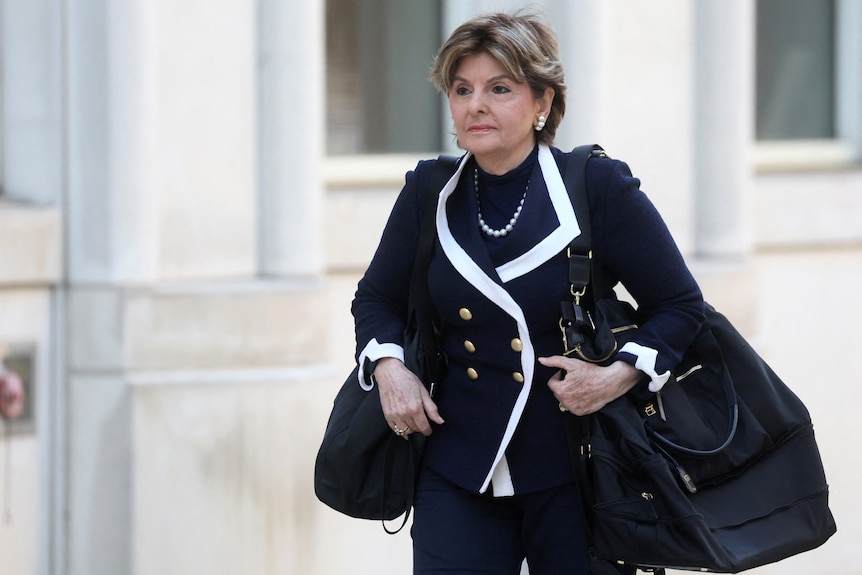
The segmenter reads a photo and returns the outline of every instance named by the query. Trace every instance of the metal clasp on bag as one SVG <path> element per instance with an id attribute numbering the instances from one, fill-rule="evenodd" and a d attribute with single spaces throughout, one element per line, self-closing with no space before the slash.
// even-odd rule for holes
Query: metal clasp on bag
<path id="1" fill-rule="evenodd" d="M 589 281 L 592 256 L 592 250 L 588 251 L 586 255 L 580 254 L 574 254 L 570 245 L 566 253 L 569 264 L 569 272 L 570 292 L 574 300 L 576 305 L 580 305 L 580 298 L 584 296 L 586 291 L 586 287 Z M 579 289 L 575 288 L 575 283 L 583 286 Z"/>
<path id="2" fill-rule="evenodd" d="M 576 291 L 574 285 L 570 285 L 570 292 L 574 299 L 575 305 L 580 305 L 580 298 L 584 296 L 586 291 L 586 286 L 582 287 L 581 289 Z"/>
<path id="3" fill-rule="evenodd" d="M 593 338 L 595 331 L 595 324 L 590 311 L 584 308 L 575 302 L 569 301 L 561 301 L 561 317 L 559 324 L 564 346 L 564 355 L 569 357 L 574 354 L 581 358 L 581 344 L 585 342 L 588 338 Z"/>

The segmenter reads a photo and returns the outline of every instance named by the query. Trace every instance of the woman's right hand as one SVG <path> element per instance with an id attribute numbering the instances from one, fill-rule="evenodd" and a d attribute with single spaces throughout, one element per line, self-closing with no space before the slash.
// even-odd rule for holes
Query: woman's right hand
<path id="1" fill-rule="evenodd" d="M 438 424 L 445 423 L 438 411 L 436 404 L 419 378 L 406 367 L 403 362 L 395 358 L 387 357 L 378 361 L 373 373 L 373 377 L 379 387 L 380 400 L 385 418 L 394 431 L 403 430 L 402 436 L 406 438 L 412 432 L 419 432 L 426 436 L 432 434 L 431 422 Z"/>

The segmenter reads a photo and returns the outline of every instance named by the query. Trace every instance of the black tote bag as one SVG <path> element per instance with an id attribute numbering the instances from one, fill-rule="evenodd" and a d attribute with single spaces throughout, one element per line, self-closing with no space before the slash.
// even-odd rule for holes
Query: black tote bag
<path id="1" fill-rule="evenodd" d="M 314 479 L 315 494 L 321 502 L 342 513 L 353 517 L 387 521 L 403 515 L 402 527 L 406 524 L 412 506 L 416 474 L 424 446 L 424 437 L 419 433 L 409 434 L 406 439 L 395 435 L 384 416 L 377 386 L 366 392 L 360 385 L 357 366 L 347 378 L 337 394 L 315 462 Z M 456 169 L 457 158 L 441 155 L 431 175 L 425 201 L 420 237 L 408 299 L 408 320 L 404 335 L 405 364 L 413 373 L 417 374 L 433 396 L 435 384 L 445 371 L 445 357 L 438 351 L 427 279 L 428 268 L 436 235 L 434 221 L 437 195 Z M 391 531 L 384 522 L 384 529 L 392 534 L 401 528 Z"/>
<path id="2" fill-rule="evenodd" d="M 425 439 L 421 433 L 413 433 L 404 438 L 395 434 L 384 417 L 377 386 L 366 392 L 360 385 L 357 365 L 347 378 L 336 396 L 315 464 L 314 485 L 317 498 L 335 510 L 356 518 L 388 521 L 403 516 L 402 526 L 406 523 L 412 504 L 416 472 L 420 463 Z M 435 351 L 430 365 L 426 356 L 421 332 L 416 325 L 416 314 L 411 314 L 412 319 L 405 332 L 405 365 L 420 377 L 427 386 L 437 379 L 444 368 L 442 357 Z"/>
<path id="3" fill-rule="evenodd" d="M 314 487 L 317 498 L 332 508 L 349 516 L 365 519 L 391 520 L 406 514 L 412 503 L 412 488 L 416 467 L 420 461 L 424 438 L 421 434 L 411 434 L 406 441 L 395 435 L 384 418 L 376 385 L 370 392 L 360 388 L 356 367 L 337 394 L 324 437 L 316 459 Z"/>

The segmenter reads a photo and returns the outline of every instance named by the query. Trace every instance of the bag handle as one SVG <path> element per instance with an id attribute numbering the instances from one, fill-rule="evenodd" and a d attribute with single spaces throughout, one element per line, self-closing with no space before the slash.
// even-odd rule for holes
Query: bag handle
<path id="1" fill-rule="evenodd" d="M 385 451 L 383 482 L 383 487 L 381 499 L 381 516 L 384 516 L 385 504 L 388 498 L 390 491 L 392 480 L 394 476 L 395 442 L 404 440 L 392 433 L 387 440 Z M 408 505 L 400 523 L 397 527 L 390 529 L 385 519 L 381 520 L 382 525 L 385 532 L 390 535 L 394 535 L 400 532 L 405 526 L 410 517 L 415 495 L 415 480 L 408 483 L 407 500 Z M 410 445 L 408 449 L 408 457 L 403 467 L 404 474 L 409 475 L 415 467 L 415 462 L 416 454 L 414 445 Z M 412 438 L 408 436 L 407 440 L 412 444 L 416 441 Z"/>
<path id="2" fill-rule="evenodd" d="M 738 428 L 739 420 L 739 412 L 738 397 L 731 377 L 725 366 L 725 361 L 721 349 L 708 326 L 704 326 L 703 333 L 699 335 L 693 344 L 702 362 L 722 367 L 721 385 L 727 408 L 727 431 L 725 437 L 716 447 L 709 449 L 697 449 L 680 444 L 668 438 L 645 422 L 644 426 L 651 438 L 662 446 L 684 454 L 696 456 L 711 456 L 723 451 L 732 441 Z M 681 386 L 686 384 L 681 376 L 671 384 Z M 659 402 L 661 397 L 661 391 L 656 394 Z M 707 304 L 708 312 L 713 309 Z M 698 369 L 696 365 L 693 369 Z"/>
<path id="3" fill-rule="evenodd" d="M 437 348 L 433 313 L 428 285 L 428 272 L 436 238 L 436 210 L 439 194 L 456 170 L 459 158 L 448 155 L 440 155 L 432 171 L 426 191 L 418 246 L 412 274 L 408 302 L 408 315 L 415 313 L 418 328 L 423 345 L 423 350 L 431 379 L 428 383 L 429 393 L 433 396 L 440 375 L 439 362 L 440 354 Z"/>

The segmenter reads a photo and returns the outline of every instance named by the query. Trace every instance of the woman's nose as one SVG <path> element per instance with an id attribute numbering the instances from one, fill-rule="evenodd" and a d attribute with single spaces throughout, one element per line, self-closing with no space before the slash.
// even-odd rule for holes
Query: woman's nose
<path id="1" fill-rule="evenodd" d="M 474 113 L 479 113 L 487 110 L 487 103 L 485 95 L 482 91 L 476 90 L 471 96 L 469 104 L 470 111 Z"/>

